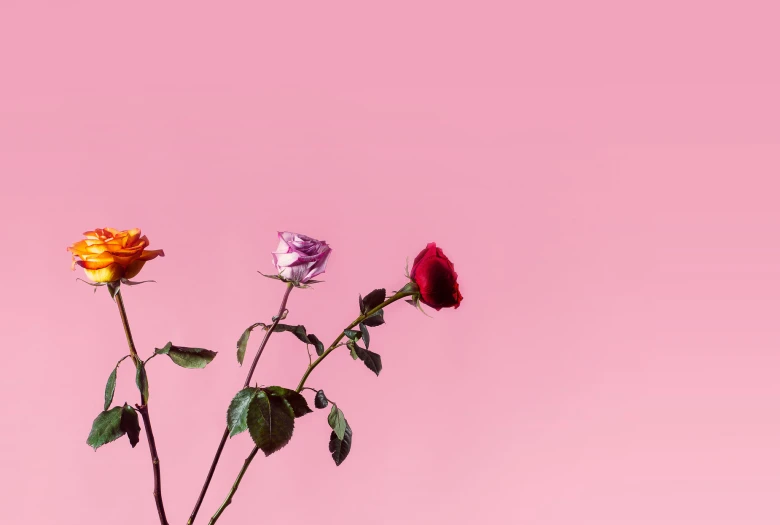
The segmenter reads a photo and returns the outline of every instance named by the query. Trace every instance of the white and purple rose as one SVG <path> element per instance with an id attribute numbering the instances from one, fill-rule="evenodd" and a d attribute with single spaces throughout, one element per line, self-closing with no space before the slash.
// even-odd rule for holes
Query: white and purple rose
<path id="1" fill-rule="evenodd" d="M 278 232 L 279 244 L 276 251 L 272 253 L 274 262 L 279 274 L 283 279 L 300 284 L 304 284 L 325 271 L 330 254 L 332 250 L 325 241 L 320 241 L 304 235 L 291 232 Z"/>

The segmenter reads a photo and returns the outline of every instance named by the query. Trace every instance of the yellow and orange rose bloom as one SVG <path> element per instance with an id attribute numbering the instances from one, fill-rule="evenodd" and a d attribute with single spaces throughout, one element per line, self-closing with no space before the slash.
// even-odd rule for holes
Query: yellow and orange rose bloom
<path id="1" fill-rule="evenodd" d="M 146 262 L 159 256 L 164 256 L 163 250 L 146 250 L 150 240 L 145 236 L 141 236 L 141 229 L 134 229 L 121 231 L 111 228 L 103 228 L 83 233 L 84 239 L 73 244 L 66 249 L 72 253 L 73 262 L 72 269 L 77 265 L 82 267 L 90 280 L 97 283 L 104 283 L 133 278 L 138 274 Z"/>

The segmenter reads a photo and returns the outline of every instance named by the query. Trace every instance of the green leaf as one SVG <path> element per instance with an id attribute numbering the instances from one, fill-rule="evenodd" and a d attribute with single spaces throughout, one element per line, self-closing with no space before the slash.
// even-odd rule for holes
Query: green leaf
<path id="1" fill-rule="evenodd" d="M 248 412 L 248 424 L 249 432 L 254 442 L 267 456 L 279 450 L 289 442 L 292 436 L 294 428 L 294 414 L 291 406 L 278 396 L 270 396 L 263 392 L 259 392 L 251 400 Z"/>
<path id="2" fill-rule="evenodd" d="M 298 339 L 307 344 L 311 344 L 307 336 L 306 330 L 303 325 L 288 325 L 279 323 L 275 326 L 273 330 L 275 332 L 290 332 L 294 334 Z M 269 330 L 272 325 L 267 325 L 263 323 L 258 323 L 258 325 L 263 327 L 264 330 Z"/>
<path id="3" fill-rule="evenodd" d="M 107 411 L 111 404 L 113 400 L 114 395 L 116 386 L 117 372 L 117 367 L 115 367 L 110 374 L 105 388 L 104 405 L 104 411 Z"/>
<path id="4" fill-rule="evenodd" d="M 242 334 L 237 343 L 237 358 L 240 365 L 242 365 L 244 359 L 249 338 L 252 330 L 258 326 L 263 325 L 263 323 L 255 323 L 246 329 Z"/>
<path id="5" fill-rule="evenodd" d="M 314 402 L 315 408 L 319 409 L 323 409 L 328 406 L 329 402 L 323 390 L 318 390 L 315 396 Z"/>
<path id="6" fill-rule="evenodd" d="M 384 324 L 383 310 L 381 309 L 371 316 L 363 320 L 363 324 L 367 326 L 372 327 L 378 326 Z"/>
<path id="7" fill-rule="evenodd" d="M 289 391 L 292 393 L 283 399 L 290 405 L 293 410 L 294 414 L 296 418 L 304 416 L 306 414 L 313 412 L 309 407 L 307 402 L 305 398 L 300 394 L 294 391 Z"/>
<path id="8" fill-rule="evenodd" d="M 125 403 L 122 409 L 120 424 L 121 430 L 127 434 L 132 448 L 134 448 L 139 441 L 140 431 L 140 426 L 138 416 L 134 408 Z"/>
<path id="9" fill-rule="evenodd" d="M 109 410 L 101 412 L 93 422 L 91 431 L 87 439 L 87 444 L 96 450 L 101 446 L 116 440 L 125 434 L 125 430 L 122 429 L 121 422 L 123 407 L 117 406 Z"/>
<path id="10" fill-rule="evenodd" d="M 111 404 L 113 400 L 114 395 L 116 386 L 117 372 L 118 368 L 123 361 L 130 356 L 126 355 L 118 361 L 115 367 L 112 371 L 108 379 L 105 390 L 104 403 L 104 411 L 107 411 Z"/>
<path id="11" fill-rule="evenodd" d="M 361 313 L 364 314 L 380 305 L 386 298 L 386 292 L 384 288 L 374 290 L 365 296 L 362 300 L 362 304 Z"/>
<path id="12" fill-rule="evenodd" d="M 231 437 L 244 431 L 247 430 L 247 418 L 249 406 L 251 401 L 257 393 L 258 389 L 250 387 L 246 387 L 237 393 L 231 402 L 228 409 L 227 416 L 227 424 Z"/>
<path id="13" fill-rule="evenodd" d="M 335 431 L 331 432 L 329 446 L 329 450 L 336 465 L 339 466 L 346 458 L 351 450 L 352 434 L 352 430 L 348 423 L 345 421 L 345 429 L 343 439 L 339 439 Z"/>
<path id="14" fill-rule="evenodd" d="M 302 325 L 292 325 L 278 324 L 274 329 L 275 332 L 280 332 L 285 331 L 293 333 L 298 339 L 305 343 L 309 344 L 310 342 L 307 337 L 306 328 Z"/>
<path id="15" fill-rule="evenodd" d="M 319 357 L 324 353 L 324 344 L 313 334 L 308 334 L 307 338 L 308 338 L 309 342 L 315 346 L 316 352 Z"/>
<path id="16" fill-rule="evenodd" d="M 350 354 L 354 361 L 358 359 L 358 355 L 356 350 L 357 348 L 357 344 L 352 340 L 351 340 L 347 342 L 347 346 L 350 351 Z"/>
<path id="17" fill-rule="evenodd" d="M 331 411 L 328 416 L 328 422 L 330 426 L 338 437 L 339 440 L 343 440 L 346 426 L 346 422 L 345 417 L 343 413 L 336 405 L 332 405 Z"/>
<path id="18" fill-rule="evenodd" d="M 136 364 L 136 384 L 140 392 L 141 392 L 142 402 L 144 405 L 148 402 L 149 396 L 149 388 L 148 379 L 143 362 L 139 360 Z"/>
<path id="19" fill-rule="evenodd" d="M 367 349 L 369 347 L 370 341 L 370 336 L 366 325 L 362 322 L 359 324 L 360 332 L 361 332 L 363 341 Z"/>
<path id="20" fill-rule="evenodd" d="M 161 349 L 155 349 L 156 354 L 168 355 L 175 364 L 184 368 L 195 369 L 202 369 L 212 361 L 216 356 L 217 352 L 212 351 L 200 348 L 182 347 L 173 345 L 170 341 Z"/>
<path id="21" fill-rule="evenodd" d="M 360 331 L 353 330 L 347 329 L 348 330 L 344 330 L 344 335 L 348 338 L 352 340 L 356 340 L 358 338 L 362 335 Z"/>
<path id="22" fill-rule="evenodd" d="M 355 352 L 360 360 L 363 361 L 367 368 L 368 368 L 378 376 L 382 368 L 381 357 L 380 355 L 363 348 L 356 346 Z"/>
<path id="23" fill-rule="evenodd" d="M 267 394 L 284 399 L 290 406 L 296 418 L 301 417 L 312 412 L 305 398 L 298 392 L 283 387 L 275 386 L 264 387 L 263 389 Z"/>

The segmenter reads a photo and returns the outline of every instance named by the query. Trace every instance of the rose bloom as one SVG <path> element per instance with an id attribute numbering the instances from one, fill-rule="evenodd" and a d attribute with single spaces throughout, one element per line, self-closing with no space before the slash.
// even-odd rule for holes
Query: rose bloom
<path id="1" fill-rule="evenodd" d="M 149 243 L 148 237 L 141 235 L 141 229 L 121 231 L 111 228 L 104 228 L 84 233 L 85 239 L 77 242 L 66 249 L 72 253 L 73 262 L 72 269 L 77 265 L 83 268 L 88 278 L 93 282 L 102 283 L 117 281 L 123 278 L 130 279 L 138 274 L 146 262 L 159 256 L 164 256 L 163 250 L 145 250 Z"/>
<path id="2" fill-rule="evenodd" d="M 459 291 L 457 280 L 457 274 L 454 270 L 454 265 L 434 243 L 429 243 L 425 249 L 421 251 L 415 259 L 410 275 L 411 280 L 419 286 L 421 302 L 437 310 L 450 307 L 458 308 L 463 298 Z"/>
<path id="3" fill-rule="evenodd" d="M 317 240 L 304 235 L 290 232 L 278 232 L 279 242 L 277 249 L 272 254 L 274 263 L 280 276 L 287 281 L 303 284 L 325 271 L 328 259 L 332 251 L 326 242 Z"/>

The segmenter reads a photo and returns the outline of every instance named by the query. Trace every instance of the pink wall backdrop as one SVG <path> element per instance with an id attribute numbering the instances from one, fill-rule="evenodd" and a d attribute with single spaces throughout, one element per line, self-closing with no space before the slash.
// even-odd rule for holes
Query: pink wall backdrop
<path id="1" fill-rule="evenodd" d="M 48 2 L 4 0 L 0 3 L 0 247 L 0 367 L 0 522 L 12 524 L 153 524 L 152 480 L 145 437 L 134 451 L 122 440 L 94 452 L 84 443 L 110 370 L 126 348 L 116 310 L 104 290 L 95 295 L 71 273 L 65 247 L 94 226 L 141 227 L 167 256 L 148 265 L 142 276 L 159 282 L 125 291 L 126 304 L 142 355 L 167 342 L 216 349 L 220 356 L 205 371 L 185 371 L 159 359 L 150 364 L 151 404 L 163 470 L 164 493 L 171 523 L 185 523 L 223 428 L 225 408 L 246 373 L 234 360 L 235 343 L 245 326 L 272 316 L 284 290 L 255 271 L 269 272 L 278 228 L 324 238 L 335 248 L 324 284 L 291 295 L 289 319 L 328 339 L 354 317 L 358 292 L 403 286 L 404 260 L 435 240 L 455 262 L 465 299 L 461 308 L 424 317 L 402 303 L 387 310 L 388 324 L 372 332 L 386 367 L 378 379 L 343 353 L 333 355 L 312 375 L 311 384 L 325 389 L 344 409 L 356 435 L 350 459 L 336 469 L 327 452 L 329 430 L 321 410 L 298 421 L 294 439 L 281 453 L 256 461 L 221 523 L 313 524 L 758 525 L 780 523 L 780 210 L 780 83 L 776 2 L 338 2 Z M 293 385 L 308 361 L 298 340 L 275 335 L 260 364 L 259 382 Z M 225 494 L 251 444 L 246 434 L 231 439 L 198 522 L 205 523 Z M 135 400 L 130 367 L 120 369 L 117 400 Z"/>

